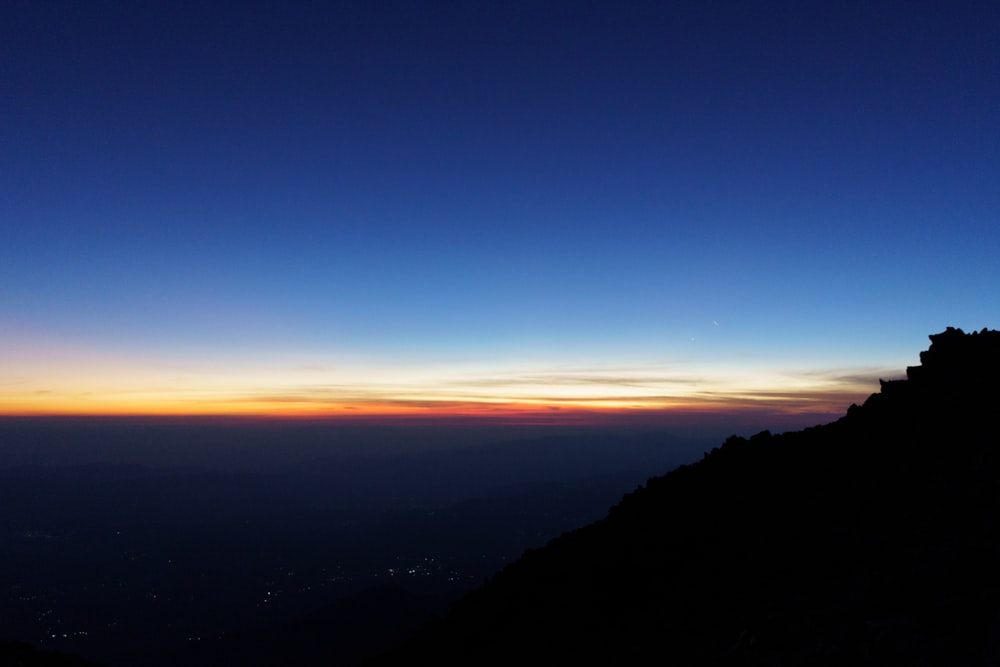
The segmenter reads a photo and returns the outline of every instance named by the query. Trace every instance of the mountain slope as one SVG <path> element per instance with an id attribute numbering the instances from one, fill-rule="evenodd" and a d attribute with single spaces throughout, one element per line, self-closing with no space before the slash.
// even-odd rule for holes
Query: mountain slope
<path id="1" fill-rule="evenodd" d="M 516 660 L 638 660 L 653 655 L 666 664 L 997 664 L 1000 659 L 1000 510 L 997 416 L 1000 405 L 1000 331 L 966 334 L 952 328 L 934 336 L 918 367 L 907 368 L 907 380 L 883 383 L 882 390 L 836 422 L 794 433 L 730 439 L 699 462 L 654 479 L 622 500 L 605 519 L 563 536 L 514 562 L 403 649 L 382 659 L 386 665 L 430 659 L 439 664 L 498 664 Z"/>

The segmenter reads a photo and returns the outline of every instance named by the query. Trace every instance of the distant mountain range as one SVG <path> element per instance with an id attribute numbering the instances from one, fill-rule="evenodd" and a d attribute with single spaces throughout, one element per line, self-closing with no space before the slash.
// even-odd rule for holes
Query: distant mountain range
<path id="1" fill-rule="evenodd" d="M 48 664 L 75 654 L 110 667 L 237 664 L 244 665 L 306 664 L 354 664 L 406 637 L 527 548 L 540 546 L 554 535 L 597 519 L 628 489 L 703 452 L 710 443 L 675 438 L 663 433 L 613 433 L 594 431 L 440 449 L 432 448 L 365 457 L 335 452 L 299 468 L 294 459 L 272 471 L 239 472 L 200 467 L 159 468 L 111 461 L 72 465 L 17 465 L 0 468 L 0 667 Z M 100 446 L 101 435 L 125 448 L 156 443 L 166 451 L 175 439 L 182 450 L 190 441 L 238 450 L 243 437 L 255 443 L 252 427 L 197 429 L 109 421 L 103 424 L 24 423 L 0 430 L 0 442 L 51 448 L 50 439 L 85 456 L 116 449 Z M 301 432 L 291 427 L 285 437 L 271 429 L 265 443 L 300 450 L 321 443 L 324 432 L 336 446 L 346 434 L 338 429 Z"/>
<path id="2" fill-rule="evenodd" d="M 555 539 L 543 548 L 527 552 L 401 648 L 373 664 L 626 664 L 719 665 L 982 665 L 1000 661 L 1000 331 L 969 333 L 950 328 L 937 335 L 904 380 L 882 383 L 881 391 L 834 423 L 779 435 L 762 432 L 748 439 L 733 436 L 698 462 L 682 466 L 627 495 L 604 519 Z"/>

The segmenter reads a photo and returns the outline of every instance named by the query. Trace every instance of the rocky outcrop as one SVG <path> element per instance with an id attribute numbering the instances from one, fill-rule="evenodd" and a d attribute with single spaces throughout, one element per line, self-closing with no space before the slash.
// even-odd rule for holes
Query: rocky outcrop
<path id="1" fill-rule="evenodd" d="M 931 337 L 931 345 L 904 380 L 883 383 L 881 391 L 834 423 L 779 435 L 763 432 L 749 439 L 732 437 L 698 462 L 653 479 L 626 497 L 601 521 L 553 540 L 544 548 L 527 553 L 398 652 L 385 657 L 379 664 L 502 664 L 511 662 L 655 662 L 679 665 L 733 664 L 768 665 L 1000 664 L 1000 442 L 996 417 L 1000 403 L 1000 332 L 984 330 L 970 335 L 952 328 Z"/>

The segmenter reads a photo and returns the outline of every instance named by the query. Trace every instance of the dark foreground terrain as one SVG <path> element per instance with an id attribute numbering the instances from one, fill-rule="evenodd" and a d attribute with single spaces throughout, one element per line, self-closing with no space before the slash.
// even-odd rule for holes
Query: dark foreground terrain
<path id="1" fill-rule="evenodd" d="M 106 664 L 273 665 L 415 664 L 608 663 L 656 662 L 680 665 L 1000 665 L 1000 331 L 938 333 L 905 380 L 893 381 L 835 422 L 795 432 L 731 438 L 698 461 L 651 480 L 623 498 L 604 518 L 512 558 L 545 536 L 595 519 L 628 477 L 608 467 L 626 451 L 638 467 L 653 465 L 666 449 L 645 437 L 601 445 L 596 439 L 521 443 L 518 461 L 530 460 L 537 477 L 504 486 L 509 470 L 486 449 L 462 458 L 420 459 L 414 480 L 463 480 L 464 489 L 402 487 L 400 479 L 364 473 L 380 503 L 345 508 L 328 470 L 282 482 L 280 477 L 136 468 L 38 469 L 6 473 L 4 527 L 5 589 L 8 639 L 29 639 L 40 649 L 72 651 Z M 0 643 L 0 665 L 85 665 L 78 659 Z M 589 464 L 573 471 L 562 462 L 582 453 Z M 454 601 L 506 562 L 484 586 Z M 346 489 L 362 467 L 339 478 Z"/>
<path id="2" fill-rule="evenodd" d="M 765 432 L 748 439 L 733 437 L 699 461 L 657 478 L 623 499 L 604 520 L 564 535 L 510 565 L 402 649 L 385 657 L 377 664 L 509 664 L 525 660 L 555 664 L 643 664 L 653 656 L 660 664 L 835 665 L 1000 665 L 1000 331 L 967 334 L 951 329 L 934 337 L 919 366 L 907 369 L 907 380 L 883 383 L 882 389 L 835 423 L 776 436 Z"/>

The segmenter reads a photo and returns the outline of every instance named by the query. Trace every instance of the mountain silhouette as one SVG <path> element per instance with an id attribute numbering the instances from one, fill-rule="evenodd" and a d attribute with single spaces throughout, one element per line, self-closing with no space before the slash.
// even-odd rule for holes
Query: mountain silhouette
<path id="1" fill-rule="evenodd" d="M 603 520 L 556 538 L 543 548 L 527 552 L 400 649 L 377 659 L 374 664 L 476 664 L 652 661 L 678 665 L 886 665 L 1000 665 L 1000 437 L 1000 331 L 969 333 L 951 327 L 936 335 L 903 380 L 882 382 L 881 389 L 836 422 L 795 432 L 731 438 L 696 462 L 655 478 L 622 499 Z"/>

